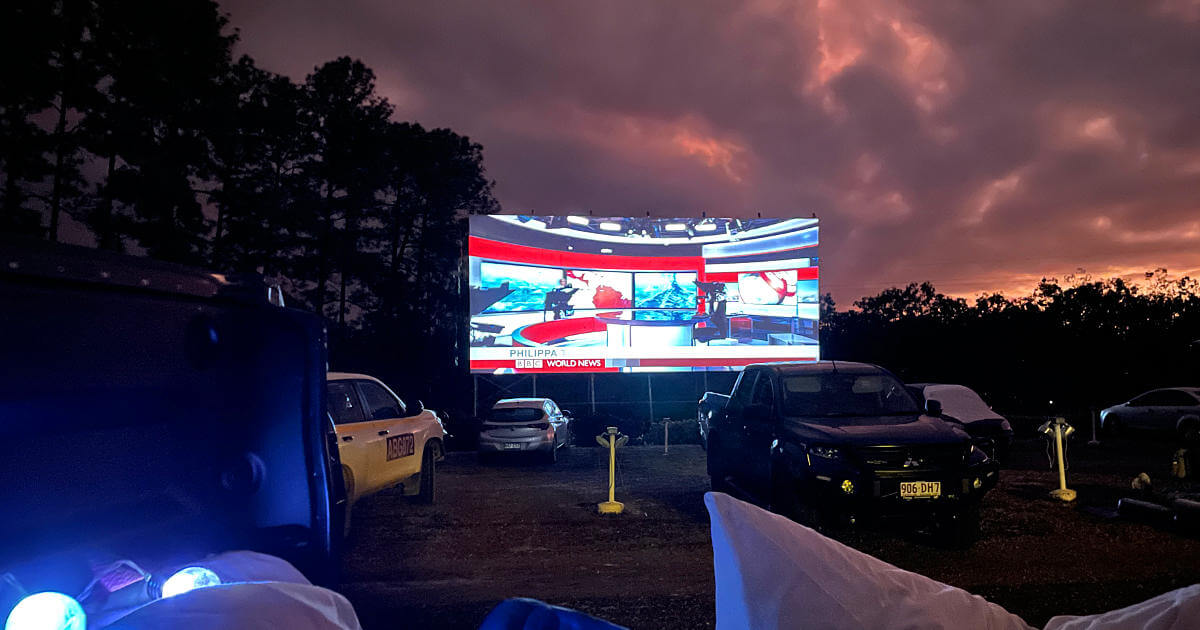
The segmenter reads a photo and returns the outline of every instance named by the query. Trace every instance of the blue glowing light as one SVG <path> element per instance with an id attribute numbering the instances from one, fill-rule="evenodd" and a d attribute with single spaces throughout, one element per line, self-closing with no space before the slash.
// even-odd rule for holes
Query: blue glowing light
<path id="1" fill-rule="evenodd" d="M 172 597 L 199 588 L 220 585 L 222 580 L 212 571 L 203 567 L 193 566 L 182 569 L 174 574 L 163 583 L 162 590 L 162 597 Z"/>
<path id="2" fill-rule="evenodd" d="M 86 616 L 80 604 L 74 599 L 64 594 L 55 592 L 40 592 L 25 597 L 13 608 L 6 621 L 5 630 L 84 630 L 86 626 Z"/>

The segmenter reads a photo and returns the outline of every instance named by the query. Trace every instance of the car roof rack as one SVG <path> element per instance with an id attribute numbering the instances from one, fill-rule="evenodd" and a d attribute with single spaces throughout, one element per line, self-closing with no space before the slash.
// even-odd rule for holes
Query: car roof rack
<path id="1" fill-rule="evenodd" d="M 259 273 L 218 274 L 187 266 L 105 250 L 45 241 L 40 239 L 13 235 L 0 235 L 0 276 L 8 280 L 28 280 L 40 282 L 59 282 L 78 285 L 97 285 L 131 291 L 187 295 L 203 298 L 224 298 L 245 302 L 267 302 L 283 307 L 282 294 L 277 286 L 269 286 Z"/>

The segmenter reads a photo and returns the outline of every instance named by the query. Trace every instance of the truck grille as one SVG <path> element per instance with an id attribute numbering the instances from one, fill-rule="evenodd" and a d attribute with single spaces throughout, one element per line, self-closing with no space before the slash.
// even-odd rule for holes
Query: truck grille
<path id="1" fill-rule="evenodd" d="M 951 467 L 962 463 L 962 449 L 955 445 L 915 445 L 907 446 L 870 447 L 858 449 L 856 452 L 861 461 L 869 468 L 892 470 L 914 470 Z"/>

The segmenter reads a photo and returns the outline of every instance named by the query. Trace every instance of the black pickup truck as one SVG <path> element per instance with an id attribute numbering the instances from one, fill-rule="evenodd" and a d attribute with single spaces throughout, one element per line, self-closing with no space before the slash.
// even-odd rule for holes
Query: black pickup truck
<path id="1" fill-rule="evenodd" d="M 739 377 L 730 396 L 708 392 L 700 402 L 702 415 L 707 415 L 708 471 L 715 491 L 739 491 L 788 516 L 851 515 L 929 517 L 961 542 L 970 542 L 978 531 L 978 501 L 997 481 L 998 467 L 959 425 L 939 419 L 935 408 L 927 415 L 895 375 L 875 365 L 835 361 L 811 363 L 776 363 L 749 365 Z"/>

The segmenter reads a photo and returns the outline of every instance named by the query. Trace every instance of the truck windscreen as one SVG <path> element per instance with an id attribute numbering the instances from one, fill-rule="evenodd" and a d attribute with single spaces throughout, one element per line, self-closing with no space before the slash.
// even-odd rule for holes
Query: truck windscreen
<path id="1" fill-rule="evenodd" d="M 899 381 L 886 374 L 863 374 L 825 373 L 818 374 L 784 375 L 782 379 L 784 397 L 782 410 L 784 416 L 814 418 L 831 418 L 894 416 L 920 414 L 919 406 Z"/>

